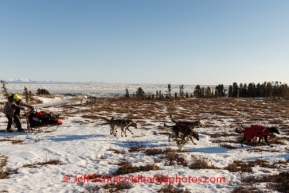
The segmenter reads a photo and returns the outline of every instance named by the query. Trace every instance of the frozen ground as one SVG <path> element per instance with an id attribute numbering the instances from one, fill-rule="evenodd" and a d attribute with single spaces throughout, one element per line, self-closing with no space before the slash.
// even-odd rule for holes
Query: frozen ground
<path id="1" fill-rule="evenodd" d="M 203 192 L 230 192 L 242 184 L 241 180 L 242 176 L 262 176 L 270 174 L 277 174 L 283 171 L 288 171 L 288 140 L 283 145 L 273 143 L 273 147 L 269 147 L 264 144 L 259 148 L 247 145 L 241 148 L 239 143 L 225 141 L 229 139 L 238 140 L 234 135 L 226 137 L 213 137 L 217 132 L 230 133 L 235 125 L 233 118 L 224 117 L 218 118 L 218 112 L 211 107 L 205 107 L 193 101 L 191 108 L 206 109 L 206 112 L 198 112 L 200 117 L 202 113 L 206 118 L 201 120 L 206 128 L 196 128 L 200 136 L 199 141 L 195 140 L 196 146 L 189 142 L 184 147 L 184 151 L 179 151 L 175 142 L 168 142 L 166 131 L 162 126 L 164 121 L 172 125 L 166 114 L 162 118 L 159 114 L 145 116 L 136 114 L 137 111 L 144 111 L 144 109 L 155 111 L 155 107 L 166 106 L 161 113 L 174 112 L 184 114 L 184 107 L 179 106 L 175 103 L 173 107 L 161 102 L 138 102 L 136 107 L 128 107 L 123 104 L 128 102 L 115 103 L 108 101 L 101 101 L 91 105 L 88 100 L 82 102 L 76 97 L 59 95 L 55 98 L 38 98 L 44 102 L 35 106 L 38 110 L 42 110 L 60 113 L 63 123 L 58 130 L 48 133 L 0 133 L 0 151 L 2 162 L 7 157 L 7 164 L 2 167 L 4 171 L 13 171 L 6 179 L 0 179 L 0 191 L 15 192 L 88 192 L 88 187 L 100 188 L 97 192 L 112 192 L 104 187 L 109 182 L 93 182 L 87 179 L 83 181 L 82 177 L 95 174 L 111 176 L 120 168 L 121 162 L 127 161 L 134 166 L 154 165 L 155 169 L 147 170 L 141 170 L 121 175 L 123 181 L 127 177 L 126 182 L 131 183 L 131 187 L 123 192 L 157 192 L 167 184 L 171 184 L 180 191 L 194 192 L 198 193 Z M 131 128 L 134 134 L 134 138 L 128 131 L 128 137 L 120 137 L 120 129 L 116 137 L 109 134 L 109 128 L 100 117 L 109 117 L 113 116 L 120 117 L 132 116 L 134 121 L 138 121 L 138 129 Z M 280 167 L 270 168 L 261 168 L 259 164 L 253 167 L 251 172 L 232 172 L 224 168 L 231 164 L 236 160 L 251 161 L 257 159 L 262 159 L 271 163 L 279 161 L 285 161 Z M 196 160 L 206 159 L 207 164 L 219 169 L 191 169 L 190 165 Z M 160 149 L 166 151 L 169 147 L 175 152 L 150 155 L 146 151 Z M 147 179 L 163 175 L 164 182 L 146 182 L 140 175 Z M 0 119 L 0 130 L 4 130 L 6 126 L 6 119 L 2 113 Z M 62 163 L 55 165 L 49 164 L 36 165 L 37 163 L 50 161 L 48 160 L 57 160 Z M 258 189 L 267 191 L 266 183 L 258 183 Z M 220 144 L 229 144 L 236 149 L 221 147 Z M 2 139 L 12 139 L 21 141 L 21 143 L 14 143 Z M 287 118 L 282 118 L 284 125 L 288 122 Z M 6 102 L 1 95 L 0 104 Z M 183 182 L 177 183 L 177 175 Z M 125 110 L 121 110 L 120 105 L 124 106 Z M 271 192 L 279 192 L 276 190 L 267 190 Z M 213 142 L 219 138 L 221 142 Z M 245 115 L 238 114 L 246 119 Z M 174 155 L 178 158 L 169 158 Z M 181 164 L 187 162 L 187 166 Z M 27 164 L 33 164 L 29 168 Z"/>

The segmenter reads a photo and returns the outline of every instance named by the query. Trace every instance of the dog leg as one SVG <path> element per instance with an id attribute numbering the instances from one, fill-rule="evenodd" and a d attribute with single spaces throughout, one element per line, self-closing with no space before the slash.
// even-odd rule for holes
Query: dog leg
<path id="1" fill-rule="evenodd" d="M 127 127 L 122 127 L 122 133 L 124 133 L 125 137 L 127 137 L 126 130 L 128 129 L 128 125 Z"/>
<path id="2" fill-rule="evenodd" d="M 263 137 L 259 137 L 258 144 L 259 146 L 262 138 Z"/>
<path id="3" fill-rule="evenodd" d="M 112 125 L 111 127 L 110 125 L 110 133 L 112 136 L 113 129 Z"/>
<path id="4" fill-rule="evenodd" d="M 241 145 L 243 148 L 243 142 L 247 139 L 244 137 L 241 141 Z"/>
<path id="5" fill-rule="evenodd" d="M 128 130 L 134 137 L 134 133 L 127 127 L 125 131 Z"/>
<path id="6" fill-rule="evenodd" d="M 176 131 L 175 135 L 176 141 L 177 139 L 180 135 L 179 131 Z"/>
<path id="7" fill-rule="evenodd" d="M 263 137 L 259 137 L 259 140 L 262 144 L 264 141 Z"/>
<path id="8" fill-rule="evenodd" d="M 176 136 L 175 134 L 175 139 L 177 142 L 179 135 L 178 134 Z M 182 138 L 181 137 L 181 139 L 182 139 Z"/>
<path id="9" fill-rule="evenodd" d="M 124 130 L 123 126 L 122 128 L 121 126 L 121 137 L 123 137 L 123 133 L 125 133 Z M 125 135 L 126 137 L 126 134 Z"/>
<path id="10" fill-rule="evenodd" d="M 171 133 L 168 138 L 169 143 L 170 141 L 171 140 L 169 139 L 174 138 L 174 140 L 177 140 L 177 138 L 175 134 L 176 133 Z"/>
<path id="11" fill-rule="evenodd" d="M 110 135 L 114 134 L 113 133 L 113 128 L 111 126 L 110 131 Z"/>
<path id="12" fill-rule="evenodd" d="M 114 134 L 116 130 L 116 126 L 110 125 L 111 129 L 110 130 L 110 134 L 112 135 L 116 135 Z"/>
<path id="13" fill-rule="evenodd" d="M 186 142 L 185 138 L 180 138 L 183 140 L 178 140 L 180 141 L 176 140 L 177 144 L 177 145 L 180 149 L 185 145 L 187 141 Z"/>
<path id="14" fill-rule="evenodd" d="M 112 130 L 112 133 L 111 134 L 115 136 L 116 136 L 117 132 L 117 126 L 114 126 Z"/>
<path id="15" fill-rule="evenodd" d="M 267 139 L 268 136 L 264 136 L 265 141 L 268 145 L 272 147 L 268 141 L 268 137 Z"/>
<path id="16" fill-rule="evenodd" d="M 191 136 L 189 136 L 190 139 L 195 146 L 196 144 L 196 142 L 195 144 Z"/>
<path id="17" fill-rule="evenodd" d="M 127 137 L 126 130 L 129 128 L 127 127 L 123 127 L 122 130 L 123 134 L 124 132 L 125 137 Z"/>

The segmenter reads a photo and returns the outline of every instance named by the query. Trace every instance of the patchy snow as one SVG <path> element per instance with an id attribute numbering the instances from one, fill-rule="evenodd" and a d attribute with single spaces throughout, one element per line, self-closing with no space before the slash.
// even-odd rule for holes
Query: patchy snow
<path id="1" fill-rule="evenodd" d="M 131 182 L 134 186 L 125 192 L 156 192 L 166 184 L 179 185 L 176 181 L 177 177 L 183 180 L 181 184 L 191 192 L 231 192 L 236 186 L 241 184 L 241 176 L 239 172 L 230 172 L 224 169 L 191 169 L 175 163 L 171 165 L 166 165 L 166 159 L 161 158 L 159 155 L 151 156 L 145 154 L 143 150 L 153 148 L 162 149 L 170 148 L 177 149 L 175 142 L 168 142 L 167 136 L 159 134 L 158 125 L 163 125 L 162 121 L 157 122 L 150 120 L 145 120 L 151 125 L 149 129 L 142 126 L 142 123 L 138 123 L 138 129 L 131 129 L 136 137 L 132 137 L 129 132 L 127 137 L 120 137 L 120 129 L 116 137 L 109 134 L 110 129 L 109 125 L 102 125 L 100 120 L 93 122 L 86 121 L 82 116 L 83 112 L 79 111 L 78 115 L 73 111 L 74 116 L 63 119 L 63 124 L 56 131 L 49 133 L 37 132 L 39 133 L 8 133 L 4 132 L 0 133 L 0 140 L 9 136 L 15 139 L 23 140 L 23 142 L 18 144 L 13 144 L 9 141 L 1 141 L 0 154 L 8 157 L 8 161 L 4 169 L 18 169 L 16 174 L 12 174 L 6 179 L 0 179 L 0 191 L 17 192 L 85 192 L 86 185 L 95 185 L 104 186 L 107 182 L 83 182 L 80 177 L 82 177 L 86 174 L 102 174 L 110 175 L 116 171 L 120 166 L 116 165 L 121 161 L 126 160 L 134 166 L 146 165 L 155 163 L 161 169 L 157 170 L 143 171 L 122 175 L 122 177 L 126 177 L 132 181 L 133 178 L 137 179 L 140 175 L 153 178 L 157 175 L 170 177 L 171 182 L 153 183 L 141 181 L 137 182 Z M 271 163 L 280 160 L 284 160 L 289 154 L 285 146 L 264 147 L 271 150 L 275 150 L 281 153 L 267 151 L 263 152 L 247 151 L 254 148 L 247 146 L 241 148 L 239 144 L 236 144 L 237 149 L 231 149 L 220 147 L 218 143 L 212 143 L 210 136 L 201 133 L 199 141 L 195 141 L 197 145 L 194 145 L 190 142 L 185 145 L 186 152 L 176 152 L 190 162 L 193 156 L 200 158 L 206 158 L 210 164 L 220 168 L 224 168 L 236 160 L 248 161 L 260 158 L 264 159 Z M 87 100 L 85 96 L 78 98 L 59 95 L 54 98 L 50 98 L 38 97 L 43 103 L 34 106 L 40 110 L 48 110 L 54 112 L 58 112 L 63 104 L 71 105 L 75 109 L 82 109 L 80 100 L 84 99 Z M 32 164 L 38 162 L 44 162 L 53 159 L 63 161 L 63 165 L 43 165 L 35 168 L 23 167 L 26 164 Z M 219 132 L 226 132 L 231 129 L 228 125 L 232 119 L 223 119 L 221 123 L 212 119 L 209 124 L 222 125 Z M 214 128 L 210 127 L 204 128 L 195 128 L 197 132 L 203 132 L 216 133 Z M 4 130 L 6 126 L 6 119 L 2 113 L 0 119 L 0 129 Z M 264 175 L 259 166 L 254 166 L 252 175 Z M 142 146 L 142 151 L 128 152 L 132 146 Z M 202 179 L 202 181 L 186 182 L 188 177 L 196 179 Z M 118 155 L 108 149 L 114 149 L 125 152 Z M 222 182 L 212 182 L 219 177 L 226 179 Z M 271 174 L 279 172 L 274 169 L 266 168 Z M 5 102 L 5 100 L 1 95 L 0 102 Z M 205 182 L 206 177 L 211 181 Z M 289 171 L 287 166 L 284 170 Z M 162 161 L 155 161 L 160 158 Z M 78 182 L 73 181 L 78 178 Z M 157 134 L 153 134 L 154 130 Z"/>

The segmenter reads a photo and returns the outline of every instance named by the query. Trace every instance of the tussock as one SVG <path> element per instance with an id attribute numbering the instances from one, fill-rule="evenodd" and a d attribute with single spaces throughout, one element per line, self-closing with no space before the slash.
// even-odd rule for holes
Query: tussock
<path id="1" fill-rule="evenodd" d="M 157 170 L 159 170 L 159 167 L 158 166 L 154 164 L 150 164 L 143 166 L 131 166 L 133 165 L 129 162 L 125 162 L 121 161 L 123 162 L 119 163 L 121 166 L 117 171 L 112 174 L 115 175 L 120 175 L 132 173 L 144 171 Z"/>
<path id="2" fill-rule="evenodd" d="M 102 188 L 109 191 L 111 193 L 123 191 L 129 189 L 131 189 L 133 186 L 133 184 L 129 183 L 109 183 L 104 185 L 103 184 Z"/>
<path id="3" fill-rule="evenodd" d="M 189 166 L 190 169 L 221 169 L 211 164 L 208 164 L 212 161 L 207 158 L 201 157 L 199 158 L 195 156 L 192 156 L 192 162 Z"/>
<path id="4" fill-rule="evenodd" d="M 160 189 L 156 192 L 161 193 L 192 193 L 187 189 L 179 188 L 174 186 L 170 184 L 169 185 L 167 184 L 165 185 Z"/>
<path id="5" fill-rule="evenodd" d="M 3 137 L 1 140 L 0 138 L 0 142 L 10 141 L 12 144 L 22 144 L 22 143 L 24 140 L 16 138 L 17 137 L 11 136 L 7 136 Z"/>
<path id="6" fill-rule="evenodd" d="M 4 155 L 0 155 L 0 179 L 5 179 L 9 177 L 9 175 L 13 174 L 17 174 L 18 169 L 19 168 L 15 169 L 6 168 L 6 170 L 2 169 L 7 165 L 8 157 Z"/>
<path id="7" fill-rule="evenodd" d="M 47 161 L 41 162 L 36 162 L 32 164 L 24 164 L 23 167 L 33 168 L 37 168 L 43 165 L 63 165 L 65 164 L 58 159 L 52 159 Z"/>

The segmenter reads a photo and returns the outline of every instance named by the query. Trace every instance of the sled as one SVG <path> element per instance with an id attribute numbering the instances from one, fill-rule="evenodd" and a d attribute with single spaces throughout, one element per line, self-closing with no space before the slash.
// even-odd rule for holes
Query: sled
<path id="1" fill-rule="evenodd" d="M 26 116 L 27 126 L 27 131 L 30 132 L 34 132 L 37 130 L 41 132 L 52 132 L 57 130 L 58 128 L 62 123 L 63 122 L 59 119 L 59 115 L 56 115 L 52 113 L 48 113 L 44 111 L 38 111 L 40 112 L 34 111 L 30 111 L 32 112 L 28 112 Z M 52 131 L 48 131 L 49 128 L 55 126 L 57 127 Z"/>

